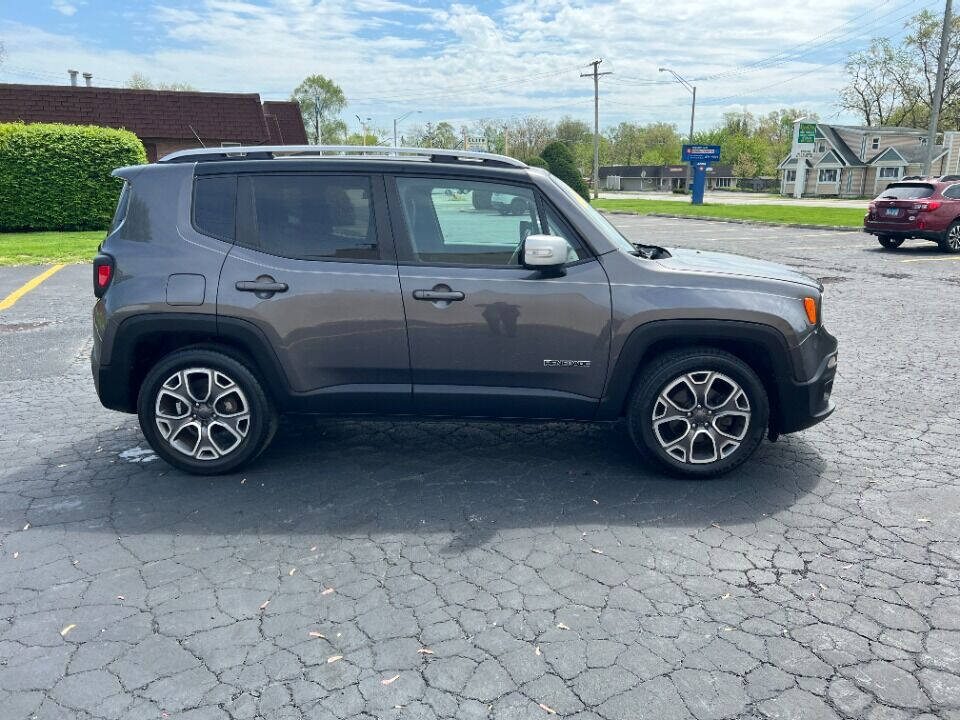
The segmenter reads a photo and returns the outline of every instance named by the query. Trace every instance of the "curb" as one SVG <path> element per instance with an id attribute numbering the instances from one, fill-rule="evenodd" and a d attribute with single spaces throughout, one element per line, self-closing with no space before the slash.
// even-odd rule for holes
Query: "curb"
<path id="1" fill-rule="evenodd" d="M 786 227 L 804 229 L 811 229 L 842 232 L 863 232 L 863 227 L 837 226 L 797 223 L 784 223 L 769 221 L 727 218 L 694 216 L 690 215 L 662 213 L 647 213 L 643 214 L 626 211 L 614 211 L 602 210 L 605 214 L 625 215 L 691 220 L 771 227 Z"/>

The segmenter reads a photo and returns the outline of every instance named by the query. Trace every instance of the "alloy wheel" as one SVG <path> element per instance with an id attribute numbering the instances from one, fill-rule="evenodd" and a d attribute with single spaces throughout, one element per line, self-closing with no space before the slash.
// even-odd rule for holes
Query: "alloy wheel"
<path id="1" fill-rule="evenodd" d="M 207 367 L 191 367 L 179 370 L 168 377 L 158 391 L 154 405 L 155 423 L 162 437 L 173 449 L 195 460 L 211 461 L 227 456 L 241 446 L 250 428 L 251 416 L 250 405 L 240 386 L 224 372 Z"/>
<path id="2" fill-rule="evenodd" d="M 682 463 L 703 465 L 718 461 L 729 456 L 739 448 L 750 426 L 751 410 L 749 399 L 740 384 L 727 375 L 714 371 L 705 370 L 686 373 L 668 382 L 655 400 L 651 419 L 654 434 L 661 447 L 671 458 Z"/>
<path id="3" fill-rule="evenodd" d="M 947 236 L 947 243 L 950 250 L 954 252 L 960 251 L 960 224 L 955 224 L 949 230 Z"/>

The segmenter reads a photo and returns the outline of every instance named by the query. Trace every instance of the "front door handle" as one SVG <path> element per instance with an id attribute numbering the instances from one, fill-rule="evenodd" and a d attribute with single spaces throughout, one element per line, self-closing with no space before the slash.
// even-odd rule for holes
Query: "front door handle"
<path id="1" fill-rule="evenodd" d="M 259 299 L 267 299 L 271 297 L 276 293 L 286 292 L 288 289 L 288 285 L 282 282 L 278 282 L 272 277 L 268 275 L 261 275 L 256 280 L 250 281 L 236 281 L 235 286 L 236 290 L 243 292 L 254 292 Z"/>
<path id="2" fill-rule="evenodd" d="M 413 291 L 413 297 L 417 300 L 436 302 L 440 301 L 445 302 L 461 301 L 465 299 L 465 295 L 462 291 L 444 290 L 429 290 L 422 289 Z"/>

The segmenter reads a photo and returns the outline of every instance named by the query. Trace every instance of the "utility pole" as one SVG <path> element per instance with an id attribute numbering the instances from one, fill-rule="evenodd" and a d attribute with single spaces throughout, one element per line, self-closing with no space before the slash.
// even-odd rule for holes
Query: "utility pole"
<path id="1" fill-rule="evenodd" d="M 931 108 L 931 116 L 927 139 L 926 156 L 924 166 L 924 175 L 929 176 L 932 169 L 933 147 L 935 142 L 942 101 L 944 81 L 946 56 L 948 51 L 950 29 L 952 18 L 952 0 L 946 0 L 944 12 L 934 98 Z"/>
<path id="2" fill-rule="evenodd" d="M 598 198 L 599 180 L 599 77 L 602 75 L 608 75 L 613 73 L 611 71 L 603 72 L 597 72 L 602 59 L 597 59 L 588 64 L 592 65 L 592 73 L 581 73 L 581 77 L 593 77 L 595 94 L 594 111 L 594 147 L 593 170 L 593 195 L 594 199 Z"/>

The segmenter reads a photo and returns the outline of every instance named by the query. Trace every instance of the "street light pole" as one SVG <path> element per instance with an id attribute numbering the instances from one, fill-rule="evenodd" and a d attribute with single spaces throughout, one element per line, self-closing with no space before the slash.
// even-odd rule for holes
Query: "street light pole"
<path id="1" fill-rule="evenodd" d="M 402 121 L 411 115 L 417 113 L 423 112 L 419 110 L 413 110 L 405 113 L 399 117 L 393 119 L 393 146 L 398 148 L 398 123 Z"/>
<path id="2" fill-rule="evenodd" d="M 692 94 L 692 99 L 690 121 L 690 127 L 688 143 L 693 145 L 696 98 L 696 88 L 677 73 L 671 69 L 663 67 L 658 68 L 658 72 L 668 72 L 684 87 Z M 690 176 L 692 181 L 693 166 L 691 164 L 690 169 Z"/>
<path id="3" fill-rule="evenodd" d="M 357 114 L 355 116 L 359 123 L 361 128 L 362 144 L 364 147 L 366 144 L 366 123 L 370 121 L 371 118 L 366 118 L 366 122 Z"/>

